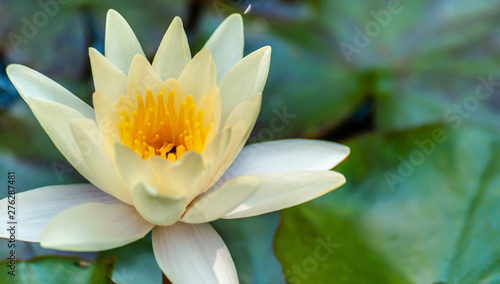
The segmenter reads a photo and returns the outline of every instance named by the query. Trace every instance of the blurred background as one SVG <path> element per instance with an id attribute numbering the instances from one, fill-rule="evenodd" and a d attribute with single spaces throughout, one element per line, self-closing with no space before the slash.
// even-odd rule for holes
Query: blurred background
<path id="1" fill-rule="evenodd" d="M 38 1 L 0 0 L 0 182 L 6 188 L 8 171 L 16 171 L 18 192 L 47 185 L 85 182 L 57 150 L 6 77 L 5 68 L 10 63 L 24 64 L 47 75 L 90 104 L 93 89 L 87 47 L 92 46 L 103 52 L 105 14 L 111 7 L 123 15 L 135 32 L 149 59 L 153 57 L 163 35 L 174 16 L 182 16 L 193 54 L 199 50 L 220 22 L 231 13 L 243 13 L 245 28 L 245 55 L 267 44 L 273 48 L 271 67 L 263 98 L 262 111 L 249 143 L 301 137 L 333 141 L 351 146 L 351 155 L 335 169 L 346 176 L 347 184 L 321 198 L 293 208 L 254 218 L 218 221 L 213 224 L 229 247 L 242 283 L 500 283 L 500 90 L 500 1 L 432 0 L 351 1 L 305 0 L 193 0 L 189 1 L 171 0 L 120 1 L 102 0 L 42 0 Z M 152 254 L 150 236 L 122 248 L 95 254 L 77 254 L 45 250 L 34 244 L 19 244 L 17 277 L 8 276 L 5 262 L 0 265 L 0 283 L 161 283 L 161 274 Z M 0 255 L 8 255 L 7 243 L 0 243 Z M 1 189 L 0 198 L 7 196 L 6 189 Z"/>

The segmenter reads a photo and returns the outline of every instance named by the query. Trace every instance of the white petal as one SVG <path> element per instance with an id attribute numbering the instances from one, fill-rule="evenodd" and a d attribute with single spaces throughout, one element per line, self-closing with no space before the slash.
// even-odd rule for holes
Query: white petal
<path id="1" fill-rule="evenodd" d="M 209 172 L 204 163 L 201 155 L 193 151 L 187 151 L 180 159 L 175 162 L 163 173 L 161 175 L 160 179 L 161 191 L 168 195 L 173 195 L 184 196 L 188 202 L 192 201 L 203 190 L 203 186 L 208 182 L 209 176 Z"/>
<path id="2" fill-rule="evenodd" d="M 227 118 L 224 125 L 221 120 L 221 126 L 235 128 L 240 129 L 242 132 L 250 134 L 254 126 L 261 108 L 262 98 L 262 94 L 259 93 L 246 100 L 242 102 L 233 109 Z M 245 140 L 246 143 L 248 136 Z"/>
<path id="3" fill-rule="evenodd" d="M 146 184 L 138 184 L 133 191 L 133 198 L 134 206 L 144 219 L 156 225 L 168 226 L 173 224 L 179 220 L 189 202 L 182 196 L 173 197 L 169 196 L 161 195 L 153 188 Z"/>
<path id="4" fill-rule="evenodd" d="M 24 241 L 39 242 L 43 231 L 49 221 L 61 212 L 71 207 L 90 202 L 115 203 L 119 203 L 120 201 L 100 190 L 91 184 L 75 184 L 71 185 L 60 185 L 43 187 L 16 194 L 14 199 L 3 198 L 0 202 L 0 208 L 7 209 L 10 204 L 9 201 L 15 202 L 16 211 L 15 218 L 18 227 L 16 239 Z M 7 222 L 13 220 L 7 220 L 6 210 L 5 214 L 0 215 L 1 224 L 7 224 Z M 0 238 L 9 238 L 9 232 L 5 230 L 0 230 Z"/>
<path id="5" fill-rule="evenodd" d="M 182 21 L 179 17 L 175 17 L 164 36 L 153 61 L 153 67 L 163 80 L 170 78 L 178 78 L 183 69 L 184 69 L 191 59 L 191 55 L 187 38 L 183 26 Z"/>
<path id="6" fill-rule="evenodd" d="M 342 174 L 332 171 L 296 171 L 289 172 L 266 174 L 252 175 L 260 179 L 260 184 L 255 194 L 231 212 L 223 217 L 229 219 L 255 216 L 291 207 L 303 203 L 318 197 L 340 186 L 345 183 L 345 179 Z"/>
<path id="7" fill-rule="evenodd" d="M 256 121 L 260 108 L 262 95 L 258 94 L 243 102 L 236 107 L 228 118 L 224 129 L 218 133 L 207 147 L 203 153 L 204 160 L 212 167 L 212 178 L 206 189 L 213 185 L 221 177 L 231 164 L 239 153 L 247 140 Z"/>
<path id="8" fill-rule="evenodd" d="M 206 164 L 210 165 L 211 175 L 212 176 L 211 180 L 204 189 L 206 190 L 210 188 L 221 176 L 223 172 L 222 168 L 226 163 L 232 153 L 236 149 L 234 145 L 235 143 L 231 144 L 231 142 L 236 140 L 241 136 L 241 132 L 236 129 L 235 130 L 228 128 L 218 132 L 217 134 L 202 153 L 203 158 Z"/>
<path id="9" fill-rule="evenodd" d="M 198 113 L 200 109 L 204 109 L 203 120 L 205 126 L 206 126 L 213 122 L 214 123 L 211 129 L 211 134 L 215 135 L 220 127 L 221 109 L 221 105 L 220 88 L 216 87 L 201 97 L 200 101 L 195 105 Z M 207 139 L 208 143 L 214 137 L 208 137 Z"/>
<path id="10" fill-rule="evenodd" d="M 331 142 L 317 140 L 295 139 L 265 142 L 245 146 L 224 175 L 226 179 L 237 176 L 253 174 L 307 170 L 328 170 L 334 167 L 348 156 L 350 152 L 349 147 Z"/>
<path id="11" fill-rule="evenodd" d="M 105 43 L 105 56 L 124 73 L 127 74 L 133 58 L 137 54 L 145 56 L 138 40 L 134 33 L 124 18 L 119 13 L 114 10 L 109 10 L 107 16 L 106 22 Z"/>
<path id="12" fill-rule="evenodd" d="M 248 55 L 233 66 L 224 76 L 219 82 L 219 86 L 221 91 L 222 111 L 222 121 L 223 123 L 231 112 L 237 105 L 255 95 L 262 92 L 267 79 L 270 64 L 271 52 L 271 47 L 264 47 Z"/>
<path id="13" fill-rule="evenodd" d="M 97 124 L 102 136 L 104 137 L 104 142 L 107 151 L 110 156 L 113 155 L 112 148 L 114 136 L 118 136 L 119 131 L 117 125 L 119 119 L 118 110 L 115 102 L 112 98 L 105 94 L 101 92 L 96 91 L 93 95 L 93 104 L 94 102 L 96 120 Z"/>
<path id="14" fill-rule="evenodd" d="M 114 150 L 115 160 L 116 167 L 121 177 L 127 186 L 131 191 L 138 183 L 145 183 L 157 188 L 157 183 L 156 178 L 148 163 L 134 151 L 120 142 L 115 142 L 114 146 Z"/>
<path id="15" fill-rule="evenodd" d="M 214 229 L 208 224 L 187 224 L 179 222 L 174 225 L 169 227 L 157 227 L 153 229 L 152 237 L 153 243 L 153 250 L 158 264 L 164 273 L 172 283 L 186 283 L 209 284 L 220 283 L 229 284 L 238 283 L 237 273 L 231 256 L 226 246 L 223 241 Z"/>
<path id="16" fill-rule="evenodd" d="M 217 70 L 217 80 L 219 81 L 226 72 L 237 62 L 243 57 L 243 46 L 244 42 L 243 23 L 241 15 L 237 14 L 233 14 L 225 19 L 219 26 L 209 39 L 203 48 L 210 50 L 215 62 Z"/>
<path id="17" fill-rule="evenodd" d="M 252 176 L 243 176 L 241 177 L 236 177 L 227 181 L 224 183 L 217 183 L 207 192 L 197 197 L 190 205 L 181 221 L 188 223 L 207 223 L 218 219 L 230 212 L 254 194 L 259 184 L 259 179 Z"/>
<path id="18" fill-rule="evenodd" d="M 194 101 L 196 104 L 204 94 L 216 87 L 216 70 L 215 65 L 209 50 L 204 49 L 194 56 L 180 75 L 178 80 L 186 95 L 192 95 Z"/>
<path id="19" fill-rule="evenodd" d="M 12 64 L 7 67 L 7 75 L 21 95 L 24 100 L 29 104 L 28 98 L 35 98 L 58 103 L 69 107 L 80 113 L 82 115 L 87 118 L 94 118 L 94 112 L 92 108 L 80 99 L 66 89 L 47 77 L 36 71 L 22 65 Z"/>
<path id="20" fill-rule="evenodd" d="M 113 101 L 118 99 L 119 96 L 126 94 L 127 80 L 127 76 L 107 58 L 105 57 L 99 52 L 93 48 L 89 48 L 89 54 L 91 65 L 94 84 L 96 92 L 100 92 L 110 97 Z"/>
<path id="21" fill-rule="evenodd" d="M 131 193 L 120 177 L 118 175 L 110 156 L 109 156 L 104 144 L 103 138 L 94 121 L 90 120 L 75 120 L 71 122 L 71 128 L 83 158 L 91 174 L 91 178 L 89 181 L 105 192 L 114 196 L 124 202 L 132 205 Z"/>
<path id="22" fill-rule="evenodd" d="M 151 90 L 154 95 L 156 95 L 162 84 L 162 80 L 154 70 L 148 60 L 144 56 L 140 55 L 136 55 L 133 59 L 130 68 L 127 86 L 127 95 L 134 101 L 136 101 L 136 94 L 140 94 L 145 98 L 147 89 Z"/>
<path id="23" fill-rule="evenodd" d="M 50 221 L 42 234 L 40 243 L 42 247 L 61 250 L 78 251 L 99 251 L 106 250 L 122 246 L 137 240 L 145 236 L 154 226 L 143 219 L 141 217 L 132 206 L 122 203 L 109 204 L 99 203 L 86 203 L 68 209 L 62 212 Z"/>
<path id="24" fill-rule="evenodd" d="M 257 119 L 260 108 L 262 96 L 258 94 L 243 102 L 236 107 L 227 119 L 225 128 L 231 128 L 231 136 L 227 147 L 224 151 L 223 157 L 218 166 L 218 173 L 213 176 L 217 179 L 221 177 L 222 175 L 228 168 L 240 152 L 246 142 Z"/>
<path id="25" fill-rule="evenodd" d="M 82 155 L 71 131 L 70 125 L 70 121 L 76 119 L 87 119 L 82 114 L 74 109 L 62 104 L 31 97 L 26 100 L 43 128 L 49 136 L 58 149 L 77 171 L 87 179 L 91 179 L 92 178 L 91 174 L 84 161 Z"/>

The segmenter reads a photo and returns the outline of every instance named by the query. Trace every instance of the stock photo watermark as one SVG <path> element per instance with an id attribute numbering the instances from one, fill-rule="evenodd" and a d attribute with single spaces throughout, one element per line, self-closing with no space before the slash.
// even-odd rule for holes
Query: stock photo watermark
<path id="1" fill-rule="evenodd" d="M 41 0 L 37 2 L 40 8 L 41 9 L 36 12 L 30 17 L 25 17 L 27 16 L 21 18 L 22 25 L 19 33 L 10 32 L 7 36 L 8 39 L 15 52 L 18 52 L 18 47 L 29 42 L 29 40 L 35 38 L 38 34 L 41 28 L 45 27 L 49 22 L 50 19 L 54 17 L 58 14 L 60 10 L 60 6 L 69 2 L 71 0 Z"/>
<path id="2" fill-rule="evenodd" d="M 343 41 L 340 45 L 341 50 L 348 63 L 351 63 L 353 54 L 358 54 L 371 43 L 372 39 L 379 35 L 385 27 L 389 26 L 394 16 L 400 14 L 403 10 L 403 4 L 398 0 L 390 0 L 387 4 L 386 8 L 378 11 L 372 10 L 370 12 L 372 19 L 363 26 L 365 27 L 353 26 L 354 36 L 352 41 L 348 43 Z M 407 2 L 413 0 L 404 0 Z"/>
<path id="3" fill-rule="evenodd" d="M 284 272 L 284 277 L 288 283 L 297 284 L 302 283 L 303 280 L 309 279 L 311 274 L 315 272 L 318 268 L 320 263 L 326 261 L 334 253 L 336 249 L 340 247 L 340 243 L 336 243 L 331 240 L 331 236 L 329 236 L 325 239 L 320 237 L 316 238 L 316 247 L 312 250 L 311 255 L 303 259 L 300 263 L 292 265 L 292 267 Z"/>
<path id="4" fill-rule="evenodd" d="M 414 143 L 417 149 L 413 150 L 406 158 L 400 155 L 397 158 L 400 162 L 396 172 L 387 171 L 383 174 L 392 192 L 397 188 L 395 186 L 399 183 L 404 183 L 408 177 L 412 175 L 418 167 L 424 164 L 425 160 L 435 152 L 438 144 L 441 144 L 447 141 L 448 137 L 443 128 L 438 127 L 431 132 L 431 137 L 420 139 L 415 139 Z"/>
<path id="5" fill-rule="evenodd" d="M 9 171 L 7 174 L 7 187 L 6 185 L 7 193 L 7 221 L 6 225 L 9 237 L 7 244 L 8 257 L 5 258 L 8 262 L 6 265 L 9 269 L 7 273 L 11 276 L 16 276 L 16 236 L 17 232 L 16 209 L 16 173 L 13 171 Z"/>
<path id="6" fill-rule="evenodd" d="M 396 158 L 401 162 L 395 172 L 387 171 L 383 174 L 392 192 L 396 190 L 396 185 L 404 183 L 416 170 L 420 166 L 437 150 L 437 146 L 447 141 L 448 136 L 443 127 L 437 127 L 431 133 L 430 137 L 414 140 L 415 148 L 406 158 L 400 155 Z M 463 120 L 469 118 L 474 111 L 478 110 L 481 102 L 490 98 L 495 91 L 497 87 L 500 87 L 500 81 L 493 80 L 493 74 L 489 74 L 487 78 L 481 75 L 476 79 L 480 82 L 476 86 L 474 94 L 470 94 L 446 110 L 443 115 L 443 119 L 448 125 L 449 123 L 454 131 L 463 125 Z"/>
<path id="7" fill-rule="evenodd" d="M 291 121 L 297 117 L 297 115 L 288 113 L 287 111 L 287 107 L 286 105 L 280 110 L 274 107 L 272 111 L 274 115 L 269 121 L 269 127 L 264 128 L 260 129 L 256 135 L 252 137 L 247 141 L 250 143 L 255 143 L 268 140 L 273 140 L 276 133 L 282 132 L 289 125 Z"/>

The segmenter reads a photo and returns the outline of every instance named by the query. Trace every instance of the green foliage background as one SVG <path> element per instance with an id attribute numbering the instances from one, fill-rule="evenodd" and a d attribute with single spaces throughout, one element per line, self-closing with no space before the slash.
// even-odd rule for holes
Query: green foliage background
<path id="1" fill-rule="evenodd" d="M 9 82 L 3 70 L 10 63 L 21 63 L 40 71 L 59 82 L 90 104 L 93 90 L 87 53 L 88 45 L 103 50 L 105 12 L 112 7 L 126 18 L 136 33 L 148 57 L 152 59 L 163 34 L 174 16 L 179 15 L 183 18 L 194 55 L 220 22 L 230 13 L 249 11 L 245 15 L 245 54 L 265 45 L 273 47 L 270 73 L 264 94 L 262 111 L 249 142 L 299 137 L 322 139 L 343 143 L 351 147 L 351 157 L 334 169 L 346 175 L 346 185 L 314 201 L 276 213 L 240 220 L 223 220 L 212 223 L 230 248 L 241 283 L 500 283 L 500 122 L 500 1 L 437 0 L 425 1 L 274 0 L 264 1 L 194 0 L 98 1 L 94 0 L 50 1 L 1 1 L 0 5 L 0 181 L 6 185 L 6 171 L 17 171 L 18 188 L 22 191 L 46 185 L 85 182 L 64 160 Z M 0 267 L 0 283 L 161 283 L 161 273 L 154 259 L 149 236 L 125 247 L 96 254 L 79 254 L 45 250 L 35 244 L 21 243 L 16 279 L 8 276 L 5 262 Z M 23 29 L 48 2 L 57 3 L 57 11 L 28 38 Z M 0 256 L 8 256 L 6 242 L 0 243 Z M 277 126 L 269 123 L 274 118 L 282 122 Z"/>

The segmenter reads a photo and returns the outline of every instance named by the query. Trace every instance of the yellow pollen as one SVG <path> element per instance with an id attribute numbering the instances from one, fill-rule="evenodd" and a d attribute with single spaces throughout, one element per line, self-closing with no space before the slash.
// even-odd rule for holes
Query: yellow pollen
<path id="1" fill-rule="evenodd" d="M 145 101 L 140 94 L 136 95 L 137 104 L 135 110 L 128 112 L 123 110 L 119 114 L 119 121 L 117 124 L 119 131 L 119 137 L 122 142 L 133 150 L 144 159 L 158 155 L 168 160 L 175 161 L 188 151 L 195 151 L 199 153 L 203 151 L 208 133 L 213 123 L 205 127 L 203 121 L 203 108 L 196 112 L 196 106 L 193 100 L 192 96 L 188 96 L 177 111 L 174 104 L 175 98 L 175 91 L 171 90 L 168 94 L 166 104 L 164 101 L 164 94 L 161 92 L 158 93 L 156 100 L 150 90 L 147 90 Z M 126 99 L 123 95 L 120 99 L 122 104 Z"/>

